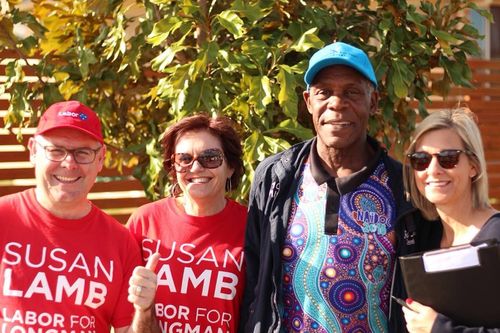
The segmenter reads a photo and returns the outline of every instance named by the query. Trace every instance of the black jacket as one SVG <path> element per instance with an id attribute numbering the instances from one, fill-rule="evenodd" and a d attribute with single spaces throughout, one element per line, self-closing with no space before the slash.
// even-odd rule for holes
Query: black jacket
<path id="1" fill-rule="evenodd" d="M 444 315 L 439 313 L 430 333 L 500 333 L 500 328 L 471 327 L 465 326 Z M 442 238 L 443 228 L 441 221 L 433 221 L 423 225 L 419 232 L 420 236 L 418 245 L 421 251 L 426 251 L 440 248 L 440 242 Z M 484 225 L 472 241 L 477 242 L 494 239 L 500 242 L 500 213 L 497 213 L 490 218 Z M 478 303 L 478 307 L 485 306 Z"/>
<path id="2" fill-rule="evenodd" d="M 301 171 L 301 167 L 310 154 L 311 147 L 315 139 L 298 144 L 283 152 L 268 158 L 261 162 L 256 170 L 250 195 L 245 247 L 245 256 L 247 267 L 245 292 L 240 315 L 241 316 L 239 332 L 280 332 L 281 321 L 280 317 L 281 283 L 281 258 L 280 254 L 291 210 L 292 198 L 296 192 Z M 420 215 L 405 198 L 402 180 L 402 165 L 388 156 L 385 150 L 381 156 L 389 175 L 389 181 L 396 203 L 397 222 L 395 227 L 397 238 L 396 256 L 402 255 L 418 251 L 415 243 Z M 403 315 L 399 305 L 391 302 L 390 311 L 390 332 L 405 332 Z M 396 261 L 393 282 L 392 294 L 406 299 L 398 262 Z M 369 142 L 378 149 L 378 143 L 369 137 Z"/>

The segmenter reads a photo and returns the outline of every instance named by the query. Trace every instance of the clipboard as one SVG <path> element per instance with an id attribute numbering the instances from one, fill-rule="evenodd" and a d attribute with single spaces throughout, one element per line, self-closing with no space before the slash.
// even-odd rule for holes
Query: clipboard
<path id="1" fill-rule="evenodd" d="M 500 327 L 500 244 L 495 241 L 486 241 L 476 244 L 472 244 L 403 256 L 399 257 L 403 278 L 408 296 L 413 299 L 423 304 L 431 307 L 436 311 L 445 315 L 454 320 L 458 324 L 470 327 L 477 327 L 496 328 Z"/>

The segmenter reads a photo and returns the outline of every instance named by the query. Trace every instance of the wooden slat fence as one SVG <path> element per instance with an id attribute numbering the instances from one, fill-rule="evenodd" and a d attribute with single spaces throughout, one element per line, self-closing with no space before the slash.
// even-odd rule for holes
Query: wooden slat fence
<path id="1" fill-rule="evenodd" d="M 430 111 L 454 107 L 459 102 L 468 105 L 478 116 L 485 146 L 490 184 L 490 196 L 493 204 L 500 209 L 500 79 L 500 61 L 470 60 L 475 88 L 453 88 L 448 97 L 444 100 L 440 97 L 433 97 L 432 102 L 427 105 Z M 16 140 L 16 131 L 9 131 L 4 129 L 3 117 L 8 107 L 8 95 L 0 96 L 0 196 L 18 191 L 34 186 L 34 174 L 33 167 L 29 161 L 26 146 L 29 137 L 33 135 L 35 129 L 23 129 L 23 139 L 21 143 Z M 101 172 L 89 196 L 95 204 L 105 210 L 123 223 L 134 209 L 148 201 L 145 197 L 141 184 L 131 176 L 132 170 L 125 169 L 123 175 L 114 170 L 106 169 Z M 0 53 L 0 81 L 4 78 L 6 58 L 15 56 L 11 53 Z"/>
<path id="2" fill-rule="evenodd" d="M 19 129 L 8 130 L 4 128 L 4 120 L 8 107 L 8 94 L 0 95 L 0 196 L 21 191 L 34 186 L 35 182 L 33 165 L 29 161 L 29 153 L 27 149 L 27 143 L 29 139 L 35 132 L 34 128 L 21 129 L 22 141 L 18 141 L 16 137 Z M 100 173 L 94 186 L 89 194 L 89 199 L 119 221 L 124 224 L 132 212 L 139 206 L 148 202 L 142 186 L 139 181 L 132 177 L 132 169 L 124 169 L 122 174 L 115 169 L 105 169 Z M 11 52 L 2 52 L 0 56 L 0 83 L 5 81 L 5 66 L 9 59 L 16 56 Z M 34 79 L 32 73 L 28 71 L 27 80 Z"/>
<path id="3" fill-rule="evenodd" d="M 469 62 L 472 72 L 473 82 L 474 88 L 466 88 L 458 87 L 452 88 L 449 94 L 445 100 L 441 97 L 432 97 L 433 102 L 426 105 L 430 112 L 441 109 L 452 108 L 459 103 L 470 108 L 477 115 L 485 149 L 491 201 L 496 208 L 500 210 L 500 60 L 487 60 L 471 59 Z"/>

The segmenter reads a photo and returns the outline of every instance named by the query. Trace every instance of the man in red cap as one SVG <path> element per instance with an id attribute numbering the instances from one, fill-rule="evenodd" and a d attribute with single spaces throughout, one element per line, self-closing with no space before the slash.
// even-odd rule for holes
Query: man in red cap
<path id="1" fill-rule="evenodd" d="M 117 333 L 130 330 L 134 309 L 132 304 L 127 301 L 129 279 L 134 268 L 141 263 L 139 248 L 127 230 L 115 220 L 91 203 L 87 196 L 103 166 L 106 148 L 102 137 L 100 121 L 94 111 L 76 100 L 52 104 L 41 117 L 35 136 L 29 140 L 30 161 L 35 165 L 36 187 L 25 191 L 0 198 L 0 305 L 0 332 L 108 332 L 112 325 Z M 150 313 L 139 313 L 136 317 L 135 328 L 139 327 L 143 316 L 148 317 Z"/>

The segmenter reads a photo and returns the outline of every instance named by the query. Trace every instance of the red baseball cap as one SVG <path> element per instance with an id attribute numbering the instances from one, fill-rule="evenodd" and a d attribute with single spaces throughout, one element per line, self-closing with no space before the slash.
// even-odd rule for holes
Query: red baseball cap
<path id="1" fill-rule="evenodd" d="M 85 105 L 78 101 L 64 101 L 62 102 L 54 103 L 44 112 L 38 124 L 37 128 L 36 135 L 42 134 L 54 129 L 61 128 L 70 128 L 78 130 L 93 137 L 100 142 L 104 143 L 99 119 L 94 111 Z"/>

